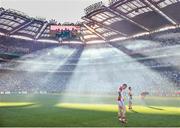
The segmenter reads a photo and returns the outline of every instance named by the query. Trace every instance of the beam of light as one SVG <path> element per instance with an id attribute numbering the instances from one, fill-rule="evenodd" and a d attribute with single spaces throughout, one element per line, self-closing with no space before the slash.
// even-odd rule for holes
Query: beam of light
<path id="1" fill-rule="evenodd" d="M 23 59 L 22 64 L 17 67 L 17 69 L 20 69 L 30 71 L 30 72 L 45 71 L 45 72 L 51 70 L 51 71 L 55 71 L 62 65 L 63 65 L 65 61 L 66 63 L 66 59 L 70 56 L 72 55 L 75 50 L 70 49 L 65 47 L 59 47 L 55 48 L 42 50 L 39 51 L 26 56 L 24 56 L 19 60 Z"/>
<path id="2" fill-rule="evenodd" d="M 34 105 L 34 103 L 30 102 L 0 102 L 0 107 L 15 107 L 28 106 Z"/>
<path id="3" fill-rule="evenodd" d="M 136 50 L 137 52 L 139 48 L 140 49 L 151 47 L 155 47 L 159 45 L 158 42 L 154 41 L 145 40 L 128 40 L 123 43 L 124 45 L 127 49 L 135 51 Z M 133 41 L 133 43 L 131 42 Z"/>
<path id="4" fill-rule="evenodd" d="M 12 85 L 15 87 L 21 85 L 40 88 L 45 86 L 50 88 L 57 87 L 57 84 L 61 84 L 62 81 L 54 82 L 61 77 L 64 78 L 64 73 L 58 76 L 57 74 L 55 78 L 52 74 L 46 73 L 50 70 L 56 72 L 58 71 L 59 67 L 63 66 L 65 71 L 69 71 L 71 73 L 71 77 L 67 81 L 67 87 L 64 95 L 61 99 L 62 101 L 66 101 L 67 94 L 77 93 L 95 95 L 95 94 L 102 95 L 114 94 L 114 101 L 115 103 L 117 93 L 117 89 L 121 83 L 126 83 L 133 88 L 133 95 L 139 95 L 143 91 L 147 91 L 151 93 L 158 88 L 162 90 L 167 91 L 174 89 L 174 83 L 165 77 L 163 77 L 157 72 L 137 61 L 138 60 L 126 54 L 120 50 L 109 45 L 104 47 L 95 45 L 94 47 L 86 46 L 80 57 L 81 58 L 72 58 L 70 59 L 78 60 L 76 64 L 71 61 L 67 64 L 66 62 L 71 55 L 76 51 L 65 47 L 61 47 L 42 50 L 29 55 L 25 56 L 20 59 L 24 62 L 16 67 L 24 71 L 29 71 L 28 73 L 15 75 L 12 73 L 8 73 L 0 77 L 6 85 Z M 131 50 L 137 50 L 141 48 L 146 48 L 155 43 L 147 41 L 147 42 L 139 40 L 141 41 L 133 42 L 132 46 L 130 45 L 131 41 L 125 43 L 125 47 Z M 34 77 L 38 71 L 42 71 L 46 74 L 40 75 L 38 78 Z M 107 103 L 107 101 L 103 99 L 99 99 L 99 103 Z M 90 95 L 87 101 L 92 102 L 94 99 Z M 99 62 L 104 62 L 100 65 L 95 65 Z M 70 66 L 73 66 L 73 70 L 69 70 Z M 111 62 L 116 62 L 116 64 L 112 65 Z M 142 67 L 142 70 L 137 68 Z M 161 52 L 157 52 L 159 55 Z M 140 44 L 135 44 L 138 42 Z M 156 52 L 151 53 L 152 54 Z"/>
<path id="5" fill-rule="evenodd" d="M 117 83 L 111 83 L 111 82 L 115 80 L 109 81 L 108 82 L 109 77 L 108 70 L 109 72 L 110 73 L 114 73 L 111 75 L 115 76 L 119 75 L 119 77 L 124 75 L 118 74 L 117 75 L 118 71 L 120 74 L 123 69 L 124 68 L 120 66 L 121 64 L 117 67 L 109 67 L 105 65 L 101 65 L 101 67 L 97 67 L 97 65 L 89 66 L 92 68 L 88 70 L 88 67 L 87 69 L 82 67 L 81 64 L 85 63 L 83 59 L 80 59 L 80 60 L 75 71 L 74 70 L 75 77 L 72 81 L 72 82 L 76 82 L 77 81 L 76 78 L 80 81 L 74 85 L 78 86 L 81 84 L 87 84 L 83 86 L 86 88 L 88 88 L 88 86 L 96 88 L 105 88 L 105 84 L 106 85 L 113 86 L 113 85 L 118 86 Z M 113 59 L 113 55 L 118 54 L 119 56 L 119 58 L 115 58 L 116 61 L 121 60 L 120 62 L 123 63 L 123 61 L 129 61 L 133 63 L 128 65 L 131 65 L 127 67 L 126 70 L 130 70 L 128 69 L 132 67 L 130 66 L 137 67 L 143 67 L 143 68 L 145 71 L 145 73 L 147 69 L 147 74 L 151 75 L 151 73 L 155 75 L 154 77 L 158 74 L 149 69 L 143 65 L 137 62 L 132 58 L 127 55 L 124 54 L 114 48 L 102 49 L 104 48 L 100 48 L 98 49 L 93 49 L 85 50 L 82 55 L 82 58 L 88 58 L 90 59 L 85 61 L 88 63 L 89 61 L 89 64 L 93 62 L 96 62 L 96 58 L 94 61 L 94 58 L 102 57 L 106 63 L 109 61 L 111 62 L 114 58 Z M 133 82 L 132 85 L 135 84 L 141 84 L 142 87 L 142 83 L 134 83 L 138 80 L 127 80 L 130 78 L 123 76 L 126 78 L 119 78 L 119 80 L 116 79 L 117 82 L 118 80 L 120 84 L 121 83 L 120 81 L 126 82 L 131 81 Z M 132 74 L 128 74 L 130 75 L 137 74 L 137 76 L 139 80 L 140 81 L 142 81 L 142 77 L 140 77 L 144 74 L 141 75 L 137 73 L 139 72 L 135 72 Z M 79 71 L 83 71 L 83 69 L 86 70 L 87 73 L 83 74 L 79 73 L 76 72 Z M 83 79 L 86 80 L 90 81 L 90 84 L 92 85 L 87 85 L 89 84 L 83 82 Z M 100 73 L 100 72 L 102 69 L 106 71 L 108 72 Z M 102 83 L 95 83 L 98 81 L 105 81 Z M 86 76 L 90 76 L 92 78 L 85 78 Z M 82 81 L 80 80 L 77 77 L 82 78 Z M 102 84 L 103 87 L 99 87 L 102 86 L 97 84 Z M 95 71 L 94 73 L 90 73 L 93 71 Z M 145 80 L 143 83 L 144 83 L 143 85 L 145 84 Z M 127 74 L 129 73 L 124 73 Z M 100 78 L 102 79 L 97 79 Z M 114 77 L 113 79 L 115 79 Z M 148 86 L 147 84 L 146 86 Z M 139 75 L 141 76 L 138 76 Z M 111 92 L 111 89 L 110 90 Z"/>
<path id="6" fill-rule="evenodd" d="M 133 95 L 140 95 L 140 92 L 147 91 L 152 94 L 158 89 L 163 90 L 167 92 L 170 90 L 175 89 L 174 83 L 167 78 L 162 76 L 157 72 L 139 62 L 134 58 L 115 48 L 110 45 L 104 48 L 99 47 L 90 48 L 86 47 L 81 56 L 76 66 L 76 69 L 72 72 L 72 76 L 68 83 L 65 94 L 61 100 L 62 102 L 66 102 L 66 93 L 69 94 L 73 93 L 94 95 L 98 94 L 99 95 L 106 95 L 110 94 L 117 95 L 117 89 L 121 83 L 126 83 L 133 88 Z M 119 61 L 119 63 L 112 65 L 107 65 L 106 63 L 109 63 L 113 61 Z M 99 62 L 103 62 L 104 64 L 100 65 L 92 65 L 92 63 L 96 63 Z M 98 103 L 107 103 L 107 101 L 102 98 Z M 92 102 L 91 101 L 95 99 L 90 96 L 87 101 Z M 141 104 L 147 104 L 142 101 Z M 84 63 L 89 65 L 83 66 Z M 78 95 L 77 98 L 82 99 Z M 115 101 L 116 95 L 114 98 L 114 103 Z M 83 59 L 87 57 L 89 59 Z M 141 47 L 140 45 L 136 48 Z M 113 57 L 117 55 L 117 57 Z M 137 68 L 141 67 L 141 69 Z M 146 43 L 149 44 L 151 43 Z"/>
<path id="7" fill-rule="evenodd" d="M 105 104 L 88 104 L 82 103 L 84 104 L 78 103 L 58 103 L 60 104 L 56 104 L 55 107 L 65 108 L 78 109 L 85 110 L 89 110 L 104 111 L 117 112 L 117 105 Z"/>
<path id="8" fill-rule="evenodd" d="M 82 103 L 84 104 L 78 103 L 58 103 L 60 104 L 56 104 L 55 107 L 64 108 L 74 109 L 85 110 L 100 111 L 117 112 L 118 112 L 118 108 L 117 105 L 111 104 L 86 104 Z M 137 105 L 133 106 L 133 111 L 129 110 L 126 111 L 129 113 L 133 113 L 134 110 L 135 112 L 143 114 L 143 113 L 154 114 L 163 114 L 176 115 L 180 115 L 180 108 L 176 107 L 159 106 L 146 106 Z"/>
<path id="9" fill-rule="evenodd" d="M 24 56 L 19 59 L 22 63 L 14 62 L 5 63 L 4 65 L 7 65 L 8 68 L 12 68 L 14 70 L 11 72 L 7 72 L 0 76 L 2 83 L 3 81 L 4 88 L 8 88 L 8 86 L 11 86 L 11 88 L 16 88 L 16 90 L 23 91 L 23 86 L 27 86 L 24 88 L 28 88 L 33 89 L 32 92 L 35 93 L 38 91 L 42 91 L 44 90 L 41 88 L 52 88 L 53 84 L 57 84 L 55 83 L 54 82 L 54 72 L 56 72 L 67 60 L 76 50 L 74 49 L 70 49 L 66 46 L 61 46 L 63 47 L 52 48 L 41 50 Z M 18 72 L 20 71 L 21 73 Z M 42 89 L 42 90 L 38 90 L 41 89 Z"/>
<path id="10" fill-rule="evenodd" d="M 64 47 L 58 47 L 46 51 L 39 54 L 40 56 L 34 59 L 33 61 L 34 62 L 30 64 L 30 71 L 33 71 L 35 73 L 39 70 L 47 73 L 45 74 L 40 74 L 39 77 L 36 82 L 32 82 L 32 84 L 38 84 L 33 86 L 37 86 L 37 90 L 39 88 L 46 87 L 44 88 L 49 88 L 51 89 L 56 83 L 54 82 L 58 80 L 56 79 L 58 78 L 54 77 L 54 72 L 58 71 L 58 70 L 67 60 L 75 51 L 75 49 L 72 49 L 74 50 Z M 34 75 L 30 73 L 31 74 L 24 74 L 27 75 L 27 79 L 30 75 Z M 47 65 L 42 64 L 43 63 L 47 63 Z M 39 61 L 41 64 L 37 64 Z M 48 74 L 47 71 L 50 71 Z"/>
<path id="11" fill-rule="evenodd" d="M 129 50 L 136 53 L 139 53 L 146 56 L 147 57 L 140 57 L 134 60 L 137 61 L 145 59 L 154 59 L 158 60 L 156 61 L 163 64 L 159 66 L 167 66 L 175 67 L 176 69 L 180 69 L 179 57 L 180 55 L 179 53 L 180 47 L 179 45 L 168 45 L 164 47 L 162 46 L 163 44 L 157 41 L 146 40 L 127 40 L 122 43 L 123 46 Z M 159 39 L 166 40 L 173 39 L 177 39 L 177 41 L 180 37 L 178 34 L 179 33 L 170 33 L 167 35 L 168 34 L 164 34 L 154 37 L 158 40 Z M 154 66 L 154 67 L 158 67 L 158 66 Z M 131 42 L 133 41 L 133 43 Z"/>

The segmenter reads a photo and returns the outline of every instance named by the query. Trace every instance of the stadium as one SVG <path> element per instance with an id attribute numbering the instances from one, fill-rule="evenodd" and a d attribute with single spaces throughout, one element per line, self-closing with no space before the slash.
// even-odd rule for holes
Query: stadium
<path id="1" fill-rule="evenodd" d="M 94 2 L 92 0 L 90 5 L 84 7 L 83 14 L 78 22 L 70 21 L 61 23 L 55 19 L 42 18 L 41 15 L 30 15 L 25 12 L 11 8 L 6 7 L 2 0 L 0 3 L 0 127 L 103 127 L 180 127 L 180 41 L 180 0 L 111 0 Z M 120 119 L 118 113 L 123 107 L 118 103 L 123 98 L 123 104 L 126 109 L 124 113 L 126 118 L 125 123 Z M 67 17 L 73 16 L 73 9 L 62 13 Z M 132 87 L 132 93 L 129 93 L 128 88 L 121 88 L 125 83 L 127 87 Z M 129 97 L 131 97 L 132 109 L 128 109 L 129 101 Z M 49 4 L 48 2 L 57 2 L 57 0 L 44 0 L 43 2 Z M 16 0 L 16 5 L 21 5 L 22 0 Z M 73 0 L 68 0 L 69 4 L 73 4 Z M 39 11 L 44 6 L 38 6 Z M 31 1 L 36 4 L 34 0 L 27 0 Z M 44 16 L 49 15 L 44 12 Z M 58 12 L 58 16 L 62 12 Z"/>

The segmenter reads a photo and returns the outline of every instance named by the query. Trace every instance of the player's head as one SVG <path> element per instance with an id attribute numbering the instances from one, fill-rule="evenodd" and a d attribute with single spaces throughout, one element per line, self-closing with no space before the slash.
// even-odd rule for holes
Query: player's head
<path id="1" fill-rule="evenodd" d="M 129 90 L 131 90 L 131 87 L 128 87 Z"/>
<path id="2" fill-rule="evenodd" d="M 122 84 L 122 89 L 126 89 L 127 88 L 127 84 Z"/>

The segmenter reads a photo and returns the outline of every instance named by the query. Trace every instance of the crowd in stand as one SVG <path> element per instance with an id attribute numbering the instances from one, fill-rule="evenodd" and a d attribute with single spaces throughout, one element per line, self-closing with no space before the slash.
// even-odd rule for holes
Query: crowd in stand
<path id="1" fill-rule="evenodd" d="M 141 39 L 154 41 L 160 44 L 159 47 L 163 47 L 175 45 L 180 44 L 180 28 L 175 28 L 177 29 L 171 29 L 161 32 L 153 33 L 149 35 L 145 35 L 137 38 L 135 39 Z M 172 36 L 170 37 L 167 36 L 172 34 L 176 35 L 173 37 Z"/>
<path id="2" fill-rule="evenodd" d="M 35 51 L 51 47 L 56 47 L 57 45 L 58 44 L 39 42 L 30 40 L 26 40 L 14 38 L 4 37 L 6 36 L 0 36 L 0 44 L 1 54 L 2 52 L 9 53 L 13 53 L 22 55 L 23 54 L 28 54 Z"/>
<path id="3" fill-rule="evenodd" d="M 179 45 L 180 41 L 180 36 L 176 38 L 162 38 L 164 34 L 169 34 L 171 33 L 180 34 L 180 30 L 179 29 L 175 30 L 171 30 L 159 33 L 149 35 L 141 37 L 128 41 L 128 42 L 135 41 L 141 43 L 146 43 L 139 40 L 144 40 L 153 42 L 153 44 L 136 48 L 138 49 L 128 49 L 128 43 L 124 42 L 117 42 L 116 48 L 120 48 L 124 52 L 130 56 L 134 61 L 142 64 L 142 67 L 133 67 L 134 62 L 126 62 L 119 64 L 118 60 L 121 58 L 121 55 L 108 58 L 97 58 L 95 59 L 91 58 L 91 61 L 82 57 L 80 61 L 86 63 L 79 68 L 75 70 L 80 72 L 83 71 L 87 72 L 97 71 L 101 71 L 105 74 L 107 69 L 112 69 L 114 72 L 117 69 L 127 70 L 131 72 L 135 71 L 137 72 L 141 71 L 142 72 L 145 67 L 147 67 L 158 73 L 154 81 L 163 81 L 168 80 L 172 82 L 175 89 L 173 88 L 167 92 L 167 88 L 163 90 L 163 85 L 157 86 L 160 89 L 155 89 L 151 86 L 147 86 L 146 88 L 141 88 L 138 85 L 136 89 L 139 95 L 141 92 L 151 90 L 150 95 L 171 96 L 175 96 L 176 92 L 178 92 L 180 88 L 180 73 L 179 69 L 169 62 L 172 58 L 168 56 L 161 58 L 157 56 L 161 53 L 155 50 L 158 49 L 175 46 L 175 47 Z M 21 70 L 16 70 L 9 65 L 13 64 L 6 63 L 5 65 L 0 63 L 0 92 L 25 92 L 29 93 L 34 92 L 60 92 L 65 89 L 71 76 L 75 69 L 83 51 L 90 49 L 98 49 L 105 48 L 103 49 L 114 47 L 107 44 L 100 44 L 88 45 L 84 48 L 77 44 L 67 44 L 69 50 L 74 49 L 77 51 L 69 57 L 66 61 L 64 65 L 58 68 L 57 72 L 51 72 L 48 70 L 48 66 L 41 65 L 47 67 L 43 71 L 35 72 L 29 72 Z M 1 53 L 16 53 L 27 54 L 43 49 L 60 46 L 59 45 L 50 43 L 42 43 L 38 42 L 21 40 L 12 38 L 1 37 L 0 48 Z M 144 55 L 144 51 L 149 50 L 153 50 L 152 54 L 157 57 L 149 59 L 149 54 Z M 172 61 L 177 65 L 174 65 L 180 67 L 178 61 Z M 165 63 L 163 63 L 163 59 L 168 61 Z M 95 65 L 99 62 L 103 64 Z M 178 51 L 178 48 L 175 49 Z M 59 57 L 59 59 L 63 57 Z M 116 63 L 109 63 L 114 62 Z M 117 74 L 117 72 L 114 73 Z"/>

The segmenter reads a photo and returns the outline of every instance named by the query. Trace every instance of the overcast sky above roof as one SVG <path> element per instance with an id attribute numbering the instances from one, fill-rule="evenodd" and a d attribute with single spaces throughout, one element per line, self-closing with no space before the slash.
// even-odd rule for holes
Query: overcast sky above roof
<path id="1" fill-rule="evenodd" d="M 9 9 L 8 8 L 17 10 L 23 12 L 32 17 L 40 17 L 48 19 L 46 20 L 54 19 L 61 23 L 66 22 L 75 22 L 80 21 L 81 17 L 84 16 L 84 9 L 88 6 L 94 3 L 101 1 L 101 0 L 1 0 L 0 2 L 1 6 L 5 8 L 5 9 Z M 109 0 L 102 0 L 102 1 L 107 4 L 107 1 Z"/>

